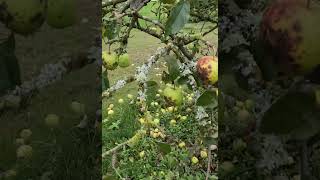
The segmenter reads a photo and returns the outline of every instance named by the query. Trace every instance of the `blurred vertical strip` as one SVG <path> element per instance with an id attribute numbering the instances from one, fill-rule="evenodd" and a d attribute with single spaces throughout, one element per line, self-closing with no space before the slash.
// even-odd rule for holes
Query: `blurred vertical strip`
<path id="1" fill-rule="evenodd" d="M 319 166 L 320 155 L 319 150 L 320 118 L 318 102 L 319 82 L 320 48 L 319 43 L 320 27 L 317 23 L 320 16 L 320 6 L 317 1 L 307 0 L 228 0 L 219 2 L 219 58 L 220 62 L 219 71 L 219 86 L 220 90 L 219 105 L 219 179 L 320 179 Z"/>
<path id="2" fill-rule="evenodd" d="M 74 179 L 85 180 L 91 180 L 102 179 L 101 170 L 101 26 L 101 1 L 89 0 L 28 0 L 24 1 L 14 0 L 0 0 L 0 134 L 0 179 L 32 179 L 51 180 L 55 179 L 68 180 Z"/>

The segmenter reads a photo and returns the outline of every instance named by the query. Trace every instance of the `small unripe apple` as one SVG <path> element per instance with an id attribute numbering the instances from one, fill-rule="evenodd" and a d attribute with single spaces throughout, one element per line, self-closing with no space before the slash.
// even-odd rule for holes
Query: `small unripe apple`
<path id="1" fill-rule="evenodd" d="M 20 133 L 20 137 L 26 141 L 27 141 L 31 138 L 32 132 L 30 129 L 23 129 Z"/>
<path id="2" fill-rule="evenodd" d="M 19 158 L 30 159 L 32 156 L 33 152 L 33 148 L 29 145 L 21 145 L 17 150 L 17 158 Z"/>
<path id="3" fill-rule="evenodd" d="M 46 20 L 49 26 L 60 29 L 65 28 L 74 24 L 76 20 L 76 1 L 74 0 L 47 0 L 47 9 Z"/>
<path id="4" fill-rule="evenodd" d="M 197 164 L 199 161 L 197 157 L 193 156 L 191 160 L 193 164 Z"/>
<path id="5" fill-rule="evenodd" d="M 198 74 L 205 84 L 209 84 L 214 85 L 218 80 L 218 58 L 213 56 L 205 56 L 198 59 L 196 67 L 197 69 Z"/>
<path id="6" fill-rule="evenodd" d="M 202 158 L 204 159 L 208 157 L 207 151 L 203 150 L 200 152 L 201 159 Z"/>
<path id="7" fill-rule="evenodd" d="M 6 170 L 8 171 L 4 172 L 4 176 L 5 178 L 4 179 L 8 178 L 6 179 L 12 179 L 16 178 L 17 174 L 17 171 L 13 169 L 9 169 L 11 170 Z"/>
<path id="8" fill-rule="evenodd" d="M 130 140 L 129 138 L 128 145 L 131 147 L 133 147 L 137 145 L 141 139 L 146 133 L 147 132 L 143 130 L 139 130 Z"/>
<path id="9" fill-rule="evenodd" d="M 124 102 L 124 100 L 123 99 L 119 99 L 118 102 L 119 104 L 123 104 Z"/>
<path id="10" fill-rule="evenodd" d="M 172 125 L 175 125 L 176 123 L 176 119 L 175 121 L 174 119 L 170 121 L 171 126 Z"/>
<path id="11" fill-rule="evenodd" d="M 167 102 L 172 105 L 176 105 L 178 106 L 182 105 L 183 101 L 183 93 L 181 88 L 167 86 L 164 90 L 163 93 L 164 96 Z"/>
<path id="12" fill-rule="evenodd" d="M 181 148 L 184 148 L 186 144 L 184 143 L 186 142 L 181 142 L 181 144 L 180 142 L 178 146 Z"/>
<path id="13" fill-rule="evenodd" d="M 71 109 L 76 113 L 81 115 L 85 113 L 85 108 L 84 104 L 78 103 L 80 102 L 73 101 L 71 104 Z"/>
<path id="14" fill-rule="evenodd" d="M 44 1 L 36 0 L 23 0 L 25 1 L 17 0 L 5 0 L 3 1 L 5 9 L 4 11 L 7 12 L 10 18 L 8 18 L 7 23 L 8 28 L 12 30 L 14 32 L 18 33 L 22 35 L 28 35 L 33 33 L 38 29 L 40 28 L 44 21 L 45 20 L 44 9 L 45 6 Z"/>
<path id="15" fill-rule="evenodd" d="M 114 113 L 114 111 L 112 109 L 108 111 L 107 114 L 109 115 L 113 115 Z"/>
<path id="16" fill-rule="evenodd" d="M 319 23 L 320 15 L 320 5 L 314 1 L 304 0 L 278 0 L 272 2 L 265 11 L 262 19 L 260 36 L 262 41 L 266 47 L 270 48 L 268 53 L 273 57 L 265 60 L 272 60 L 269 64 L 274 64 L 278 72 L 282 74 L 289 75 L 307 74 L 313 71 L 320 63 L 319 59 L 320 55 L 319 47 L 320 43 L 320 27 L 316 25 Z"/>
<path id="17" fill-rule="evenodd" d="M 140 158 L 143 158 L 145 155 L 145 151 L 141 151 L 139 154 Z"/>
<path id="18" fill-rule="evenodd" d="M 17 138 L 15 142 L 17 146 L 20 146 L 25 144 L 25 142 L 23 138 Z"/>
<path id="19" fill-rule="evenodd" d="M 106 66 L 107 69 L 109 70 L 113 70 L 117 68 L 118 64 L 118 56 L 115 54 L 110 54 L 104 51 L 103 53 L 102 51 L 102 57 L 103 61 Z"/>
<path id="20" fill-rule="evenodd" d="M 55 114 L 50 114 L 45 118 L 45 122 L 48 127 L 53 128 L 58 126 L 59 124 L 59 120 L 60 122 L 59 116 L 58 116 Z"/>
<path id="21" fill-rule="evenodd" d="M 233 145 L 233 150 L 237 151 L 241 151 L 245 149 L 247 146 L 247 144 L 241 139 L 239 138 L 234 141 L 233 142 L 232 147 Z"/>
<path id="22" fill-rule="evenodd" d="M 123 68 L 130 66 L 129 56 L 126 52 L 126 54 L 123 54 L 119 56 L 118 65 Z"/>

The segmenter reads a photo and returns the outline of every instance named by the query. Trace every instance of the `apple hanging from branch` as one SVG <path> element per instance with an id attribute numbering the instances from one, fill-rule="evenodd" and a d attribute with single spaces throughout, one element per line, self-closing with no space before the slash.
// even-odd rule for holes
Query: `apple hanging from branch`
<path id="1" fill-rule="evenodd" d="M 303 75 L 311 73 L 320 63 L 320 47 L 319 49 L 320 41 L 320 27 L 317 25 L 320 18 L 320 5 L 308 0 L 277 0 L 270 5 L 266 10 L 263 15 L 261 26 L 260 37 L 268 52 L 272 54 L 272 63 L 279 73 L 287 75 Z"/>

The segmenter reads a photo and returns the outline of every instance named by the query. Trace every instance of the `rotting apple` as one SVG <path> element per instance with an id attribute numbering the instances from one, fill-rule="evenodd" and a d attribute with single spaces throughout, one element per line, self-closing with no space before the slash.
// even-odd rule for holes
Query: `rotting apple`
<path id="1" fill-rule="evenodd" d="M 13 31 L 14 32 L 25 36 L 33 33 L 42 26 L 43 23 L 45 19 L 45 10 L 44 12 L 45 6 L 44 1 L 36 0 L 27 0 L 23 1 L 17 0 L 3 0 L 3 2 L 1 2 L 1 6 L 3 6 L 4 10 L 7 15 L 6 21 L 7 27 Z"/>
<path id="2" fill-rule="evenodd" d="M 317 25 L 320 18 L 320 5 L 312 1 L 308 2 L 308 0 L 277 0 L 270 4 L 270 5 L 263 14 L 260 33 L 260 37 L 264 45 L 265 45 L 272 55 L 273 63 L 280 74 L 289 75 L 307 74 L 313 71 L 320 63 L 320 51 L 319 47 L 320 43 L 320 27 Z"/>
<path id="3" fill-rule="evenodd" d="M 48 25 L 54 28 L 60 29 L 65 28 L 71 26 L 75 23 L 76 19 L 76 4 L 75 0 L 48 0 L 47 4 L 47 8 L 46 19 Z"/>
<path id="4" fill-rule="evenodd" d="M 105 63 L 107 69 L 109 70 L 113 70 L 117 68 L 118 64 L 118 56 L 115 54 L 110 54 L 104 51 L 103 53 L 102 51 L 102 57 L 103 63 Z"/>
<path id="5" fill-rule="evenodd" d="M 200 58 L 199 58 L 196 66 L 198 74 L 205 84 L 209 84 L 214 85 L 218 80 L 218 58 L 213 56 L 204 56 Z"/>
<path id="6" fill-rule="evenodd" d="M 179 106 L 183 103 L 183 93 L 181 88 L 179 87 L 174 87 L 170 85 L 166 85 L 168 86 L 164 89 L 163 94 L 166 100 L 170 105 L 174 105 Z"/>

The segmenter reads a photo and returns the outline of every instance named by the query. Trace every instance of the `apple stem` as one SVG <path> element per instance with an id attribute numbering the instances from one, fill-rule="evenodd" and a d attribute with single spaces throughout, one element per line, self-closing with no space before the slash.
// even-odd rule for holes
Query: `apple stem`
<path id="1" fill-rule="evenodd" d="M 307 8 L 310 8 L 311 0 L 307 0 Z"/>

